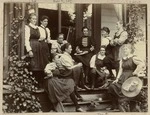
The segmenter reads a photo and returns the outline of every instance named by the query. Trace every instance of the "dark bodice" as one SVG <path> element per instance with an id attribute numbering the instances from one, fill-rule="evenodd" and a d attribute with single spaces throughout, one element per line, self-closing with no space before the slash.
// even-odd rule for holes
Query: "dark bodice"
<path id="1" fill-rule="evenodd" d="M 38 27 L 37 29 L 35 29 L 28 25 L 30 29 L 30 40 L 33 39 L 31 40 L 35 39 L 35 40 L 39 39 L 40 35 Z"/>
<path id="2" fill-rule="evenodd" d="M 103 60 L 98 58 L 98 53 L 96 56 L 95 64 L 97 69 L 100 70 L 102 66 L 103 67 L 104 67 L 104 63 Z"/>
<path id="3" fill-rule="evenodd" d="M 79 48 L 83 51 L 90 51 L 90 48 L 92 45 L 91 37 L 87 36 L 84 36 L 80 38 L 78 44 Z"/>
<path id="4" fill-rule="evenodd" d="M 130 77 L 132 77 L 132 73 L 133 73 L 137 66 L 133 61 L 133 57 L 131 57 L 127 59 L 123 59 L 122 62 L 122 70 L 123 68 L 122 74 L 119 79 L 118 83 L 122 84 L 124 81 Z"/>
<path id="5" fill-rule="evenodd" d="M 134 63 L 132 58 L 134 57 L 131 57 L 125 60 L 124 58 L 122 61 L 122 65 L 123 71 L 134 71 L 136 68 L 136 64 Z"/>

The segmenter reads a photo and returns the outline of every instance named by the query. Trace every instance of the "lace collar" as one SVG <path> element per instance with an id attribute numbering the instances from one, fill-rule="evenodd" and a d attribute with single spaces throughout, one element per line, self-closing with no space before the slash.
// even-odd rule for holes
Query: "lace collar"
<path id="1" fill-rule="evenodd" d="M 46 27 L 42 25 L 40 25 L 41 27 L 45 29 Z"/>
<path id="2" fill-rule="evenodd" d="M 103 60 L 105 57 L 105 55 L 103 56 L 99 53 L 98 52 L 97 58 Z"/>
<path id="3" fill-rule="evenodd" d="M 30 26 L 35 29 L 39 28 L 37 27 L 39 26 L 34 25 L 31 23 L 29 23 L 29 27 Z"/>
<path id="4" fill-rule="evenodd" d="M 131 57 L 133 57 L 133 54 L 131 54 L 122 58 L 124 59 L 122 60 L 126 60 L 130 58 Z"/>

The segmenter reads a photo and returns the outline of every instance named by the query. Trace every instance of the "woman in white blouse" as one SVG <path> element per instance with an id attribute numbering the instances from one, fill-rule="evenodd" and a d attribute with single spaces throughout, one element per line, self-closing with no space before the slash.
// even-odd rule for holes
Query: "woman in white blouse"
<path id="1" fill-rule="evenodd" d="M 112 84 L 109 86 L 108 91 L 110 98 L 112 101 L 112 107 L 108 109 L 110 109 L 113 110 L 119 107 L 120 111 L 121 111 L 125 110 L 121 108 L 125 108 L 125 106 L 123 106 L 123 102 L 124 104 L 126 99 L 126 102 L 132 98 L 127 98 L 126 95 L 125 97 L 121 91 L 122 84 L 129 78 L 133 76 L 138 76 L 139 72 L 144 69 L 144 64 L 142 60 L 140 59 L 135 55 L 133 55 L 134 51 L 134 49 L 132 45 L 130 44 L 124 44 L 123 47 L 123 52 L 124 50 L 123 54 L 125 55 L 120 61 L 119 66 L 119 70 L 118 74 L 116 78 L 116 80 L 114 80 Z M 122 101 L 123 100 L 125 101 Z"/>
<path id="2" fill-rule="evenodd" d="M 74 79 L 76 85 L 75 90 L 76 93 L 78 98 L 81 99 L 83 99 L 79 96 L 81 95 L 78 95 L 77 88 L 81 89 L 83 88 L 88 89 L 90 89 L 85 85 L 83 77 L 83 69 L 82 65 L 83 67 L 82 63 L 77 63 L 77 65 L 73 59 L 72 59 L 71 55 L 70 55 L 72 51 L 72 47 L 71 44 L 68 43 L 64 44 L 61 48 L 61 49 L 63 52 L 63 53 L 60 58 L 61 65 L 63 66 L 61 70 L 61 66 L 59 69 L 61 73 L 62 76 L 64 76 L 64 78 L 70 77 Z M 79 88 L 80 85 L 82 88 Z"/>
<path id="3" fill-rule="evenodd" d="M 51 38 L 50 29 L 48 28 L 47 27 L 49 19 L 47 16 L 42 16 L 40 20 L 41 25 L 39 27 L 40 34 L 40 38 L 39 41 L 43 41 L 44 39 L 47 43 L 51 43 Z"/>
<path id="4" fill-rule="evenodd" d="M 50 53 L 51 51 L 51 37 L 49 28 L 47 27 L 49 19 L 47 16 L 43 16 L 40 18 L 40 23 L 42 24 L 38 27 L 39 29 L 40 35 L 39 42 L 41 43 L 42 55 L 41 59 L 42 59 L 44 67 L 45 67 L 48 62 L 48 61 L 51 57 Z"/>
<path id="5" fill-rule="evenodd" d="M 102 88 L 103 87 L 107 87 L 108 85 L 107 78 L 109 74 L 109 72 L 107 68 L 105 66 L 103 61 L 106 56 L 105 55 L 105 47 L 103 46 L 101 46 L 100 51 L 91 58 L 90 63 L 90 69 L 91 67 L 90 73 L 91 81 L 90 79 L 91 83 L 91 88 L 94 89 L 96 87 Z"/>
<path id="6" fill-rule="evenodd" d="M 27 25 L 25 25 L 25 44 L 26 50 L 30 58 L 30 69 L 33 73 L 34 78 L 35 77 L 39 84 L 39 88 L 42 88 L 43 87 L 44 73 L 44 69 L 49 60 L 48 61 L 49 51 L 48 46 L 45 40 L 40 33 L 38 26 L 36 25 L 37 21 L 37 17 L 35 13 L 34 15 L 33 13 L 29 15 L 29 20 L 28 18 L 29 24 Z"/>

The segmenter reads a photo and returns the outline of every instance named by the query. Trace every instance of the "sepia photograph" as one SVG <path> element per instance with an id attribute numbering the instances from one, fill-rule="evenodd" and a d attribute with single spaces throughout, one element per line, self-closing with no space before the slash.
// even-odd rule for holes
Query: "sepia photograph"
<path id="1" fill-rule="evenodd" d="M 93 113 L 100 112 L 109 114 L 110 113 L 133 113 L 135 112 L 147 114 L 148 110 L 148 38 L 148 3 L 108 3 L 100 2 L 96 3 L 92 2 L 82 3 L 75 3 L 70 0 L 64 2 L 59 0 L 54 0 L 50 2 L 43 1 L 43 2 L 30 1 L 26 2 L 3 2 L 3 23 L 2 27 L 3 31 L 3 46 L 2 50 L 3 54 L 2 85 L 2 114 L 13 113 L 65 113 L 72 112 Z"/>

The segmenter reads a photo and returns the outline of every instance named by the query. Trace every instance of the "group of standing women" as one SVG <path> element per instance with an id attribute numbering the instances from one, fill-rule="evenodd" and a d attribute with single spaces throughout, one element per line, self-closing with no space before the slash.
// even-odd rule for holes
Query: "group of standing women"
<path id="1" fill-rule="evenodd" d="M 25 45 L 26 51 L 28 54 L 30 58 L 30 69 L 33 73 L 33 77 L 34 75 L 36 79 L 37 80 L 39 85 L 39 89 L 43 87 L 43 80 L 44 80 L 42 76 L 44 76 L 44 69 L 46 65 L 49 61 L 50 53 L 49 49 L 50 41 L 50 30 L 46 27 L 48 23 L 49 18 L 47 16 L 43 16 L 40 20 L 40 26 L 37 26 L 37 18 L 36 14 L 30 14 L 28 19 L 28 23 L 25 27 Z"/>

